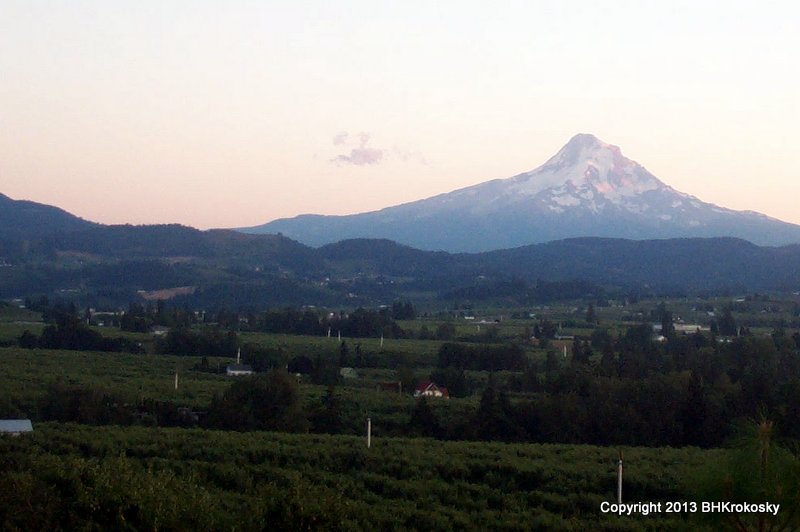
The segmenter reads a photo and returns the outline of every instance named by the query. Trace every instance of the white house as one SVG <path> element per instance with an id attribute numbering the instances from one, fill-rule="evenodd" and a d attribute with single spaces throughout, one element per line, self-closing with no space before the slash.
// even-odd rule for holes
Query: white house
<path id="1" fill-rule="evenodd" d="M 441 398 L 439 397 L 449 398 L 449 394 L 447 388 L 439 386 L 431 381 L 424 381 L 414 392 L 414 397 L 432 397 Z"/>

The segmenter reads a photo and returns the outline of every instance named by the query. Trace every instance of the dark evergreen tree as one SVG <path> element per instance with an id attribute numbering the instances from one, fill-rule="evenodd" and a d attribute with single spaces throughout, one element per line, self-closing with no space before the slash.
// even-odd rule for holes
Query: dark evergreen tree
<path id="1" fill-rule="evenodd" d="M 572 348 L 573 362 L 581 364 L 588 364 L 592 353 L 589 345 L 584 343 L 580 338 L 575 338 Z"/>
<path id="2" fill-rule="evenodd" d="M 496 388 L 491 376 L 490 381 L 481 398 L 480 403 L 475 415 L 473 422 L 474 431 L 478 439 L 487 440 L 516 441 L 524 435 L 524 431 L 516 419 L 516 414 L 506 394 Z"/>
<path id="3" fill-rule="evenodd" d="M 303 412 L 299 394 L 299 388 L 296 379 L 283 370 L 272 370 L 265 373 L 235 381 L 223 394 L 212 401 L 207 415 L 204 421 L 207 426 L 231 430 L 268 430 L 292 432 L 304 431 L 307 427 L 308 422 Z"/>
<path id="4" fill-rule="evenodd" d="M 433 372 L 430 376 L 432 381 L 447 388 L 448 392 L 451 397 L 464 397 L 469 395 L 470 391 L 467 384 L 466 377 L 464 369 L 453 367 L 448 367 Z"/>
<path id="5" fill-rule="evenodd" d="M 344 425 L 342 417 L 341 400 L 335 395 L 335 386 L 329 385 L 326 390 L 326 394 L 321 400 L 320 404 L 312 415 L 311 422 L 314 432 L 322 433 L 335 434 L 341 433 Z"/>
<path id="6" fill-rule="evenodd" d="M 723 313 L 718 322 L 718 326 L 719 334 L 723 336 L 737 336 L 738 332 L 737 323 L 733 315 L 730 307 L 726 307 L 723 312 Z"/>
<path id="7" fill-rule="evenodd" d="M 336 362 L 335 358 L 324 358 L 318 354 L 315 359 L 313 366 L 313 370 L 311 374 L 311 379 L 314 384 L 331 386 L 338 383 L 340 376 L 339 372 L 340 368 Z"/>
<path id="8" fill-rule="evenodd" d="M 595 324 L 597 321 L 594 304 L 593 303 L 589 303 L 587 308 L 586 317 L 586 322 L 591 324 Z"/>
<path id="9" fill-rule="evenodd" d="M 294 357 L 288 362 L 287 369 L 290 373 L 310 375 L 314 372 L 314 362 L 309 357 L 301 355 Z"/>
<path id="10" fill-rule="evenodd" d="M 410 301 L 406 300 L 398 300 L 393 303 L 392 308 L 392 317 L 396 320 L 413 320 L 416 316 L 416 311 Z"/>
<path id="11" fill-rule="evenodd" d="M 665 310 L 661 315 L 661 333 L 665 338 L 672 339 L 675 335 L 675 327 L 674 327 L 672 314 L 669 310 Z"/>
<path id="12" fill-rule="evenodd" d="M 397 369 L 396 375 L 397 379 L 401 386 L 403 393 L 410 394 L 415 390 L 419 383 L 413 371 L 407 366 L 403 365 Z"/>
<path id="13" fill-rule="evenodd" d="M 680 413 L 680 419 L 682 423 L 683 433 L 683 443 L 688 445 L 705 446 L 709 443 L 708 435 L 706 431 L 707 403 L 707 395 L 702 378 L 696 374 L 692 373 L 685 400 Z"/>
<path id="14" fill-rule="evenodd" d="M 618 376 L 618 367 L 615 358 L 612 346 L 610 344 L 603 347 L 600 363 L 598 370 L 600 375 L 608 377 L 613 376 Z"/>
<path id="15" fill-rule="evenodd" d="M 349 349 L 345 341 L 340 344 L 339 355 L 339 363 L 340 367 L 349 367 L 353 366 L 352 360 L 349 355 Z M 360 343 L 356 343 L 356 354 L 355 358 L 356 360 L 360 358 Z"/>
<path id="16" fill-rule="evenodd" d="M 410 433 L 428 437 L 439 437 L 441 433 L 441 427 L 436 417 L 433 413 L 425 397 L 421 397 L 416 402 L 412 412 L 408 427 Z"/>

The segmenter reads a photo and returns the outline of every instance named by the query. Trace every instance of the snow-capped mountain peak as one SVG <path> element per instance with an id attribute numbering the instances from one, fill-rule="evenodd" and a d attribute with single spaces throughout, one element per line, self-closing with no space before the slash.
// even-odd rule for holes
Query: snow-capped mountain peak
<path id="1" fill-rule="evenodd" d="M 800 242 L 800 227 L 747 211 L 735 211 L 704 202 L 693 196 L 680 192 L 665 184 L 636 162 L 625 157 L 620 149 L 589 134 L 577 134 L 552 157 L 536 169 L 505 179 L 496 179 L 425 199 L 370 212 L 346 216 L 327 216 L 307 215 L 275 221 L 245 231 L 250 232 L 278 232 L 311 245 L 319 245 L 357 237 L 385 238 L 423 249 L 455 251 L 478 251 L 498 249 L 573 237 L 657 238 L 731 236 L 769 245 Z"/>
<path id="2" fill-rule="evenodd" d="M 636 162 L 624 157 L 619 147 L 604 142 L 590 134 L 577 134 L 559 152 L 541 166 L 529 172 L 510 178 L 509 191 L 524 196 L 535 196 L 548 189 L 558 190 L 564 188 L 583 189 L 584 195 L 591 193 L 617 203 L 623 198 L 633 196 L 666 186 Z"/>

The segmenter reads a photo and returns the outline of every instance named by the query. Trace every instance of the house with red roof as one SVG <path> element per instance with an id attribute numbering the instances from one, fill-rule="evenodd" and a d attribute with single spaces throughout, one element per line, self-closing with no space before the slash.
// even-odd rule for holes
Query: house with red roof
<path id="1" fill-rule="evenodd" d="M 432 381 L 425 381 L 420 384 L 414 392 L 414 397 L 440 397 L 449 398 L 449 394 L 447 388 L 436 384 Z"/>

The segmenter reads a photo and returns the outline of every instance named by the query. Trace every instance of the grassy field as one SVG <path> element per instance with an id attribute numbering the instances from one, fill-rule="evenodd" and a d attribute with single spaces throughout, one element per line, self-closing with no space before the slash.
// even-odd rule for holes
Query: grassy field
<path id="1" fill-rule="evenodd" d="M 0 304 L 0 345 L 4 344 L 9 345 L 14 344 L 26 329 L 39 335 L 44 326 L 41 320 L 41 314 L 9 305 L 4 304 Z"/>

